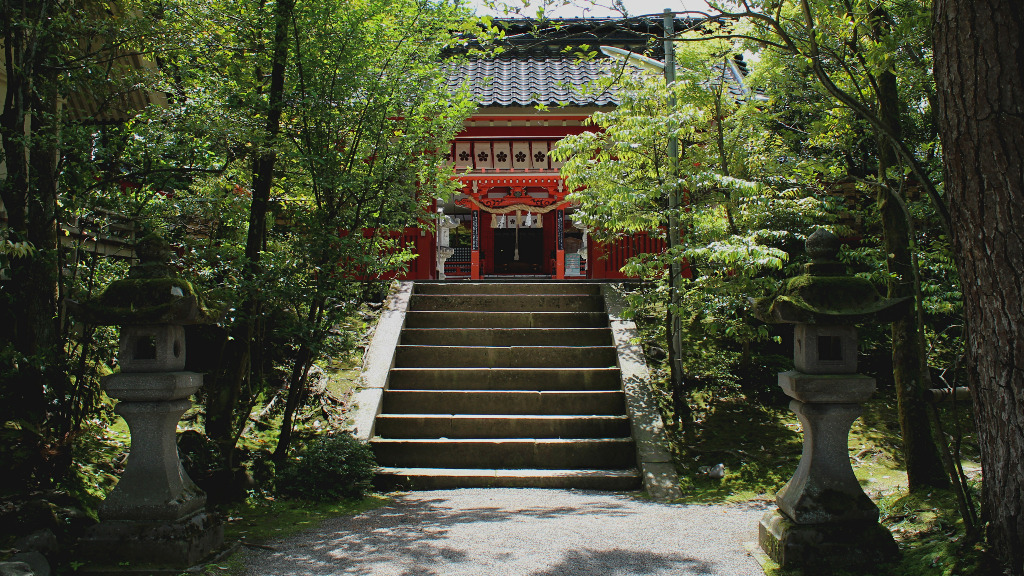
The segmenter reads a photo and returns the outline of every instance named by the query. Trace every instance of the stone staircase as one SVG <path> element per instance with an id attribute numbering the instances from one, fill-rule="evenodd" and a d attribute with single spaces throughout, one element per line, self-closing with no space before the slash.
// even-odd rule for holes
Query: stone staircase
<path id="1" fill-rule="evenodd" d="M 573 283 L 415 283 L 370 443 L 382 468 L 376 481 L 380 488 L 520 487 L 581 488 L 620 490 L 640 488 L 641 479 L 609 323 L 598 284 Z"/>

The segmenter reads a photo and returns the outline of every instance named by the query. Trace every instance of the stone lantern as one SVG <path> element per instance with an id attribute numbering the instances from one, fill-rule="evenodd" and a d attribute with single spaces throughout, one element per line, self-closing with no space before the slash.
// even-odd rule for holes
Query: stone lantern
<path id="1" fill-rule="evenodd" d="M 577 252 L 580 256 L 581 260 L 585 262 L 588 258 L 588 240 L 589 228 L 582 223 L 574 219 L 571 225 L 582 233 L 582 238 L 581 245 Z"/>
<path id="2" fill-rule="evenodd" d="M 438 277 L 439 280 L 445 280 L 446 276 L 444 269 L 445 263 L 450 256 L 454 255 L 454 249 L 450 247 L 450 231 L 459 227 L 458 222 L 443 213 L 443 209 L 438 208 L 438 215 L 437 240 L 437 253 L 436 257 Z"/>
<path id="3" fill-rule="evenodd" d="M 128 423 L 131 437 L 130 453 L 120 481 L 98 509 L 99 521 L 79 542 L 82 556 L 90 560 L 90 571 L 127 573 L 172 571 L 195 566 L 223 543 L 223 528 L 218 519 L 205 510 L 206 495 L 194 485 L 180 464 L 176 444 L 176 425 L 182 414 L 192 406 L 189 397 L 202 386 L 203 374 L 184 371 L 186 358 L 184 325 L 211 321 L 189 283 L 175 276 L 167 264 L 169 253 L 165 243 L 157 236 L 147 236 L 135 247 L 140 263 L 131 267 L 128 278 L 113 282 L 97 299 L 79 304 L 69 303 L 70 311 L 83 321 L 96 324 L 121 326 L 118 356 L 120 372 L 106 377 L 102 384 L 107 394 L 120 401 L 114 410 Z"/>
<path id="4" fill-rule="evenodd" d="M 911 306 L 910 298 L 883 299 L 868 280 L 848 275 L 843 264 L 836 261 L 840 241 L 832 234 L 820 228 L 806 240 L 806 248 L 813 261 L 805 265 L 805 274 L 789 279 L 779 296 L 755 302 L 755 314 L 765 322 L 794 324 L 795 370 L 779 373 L 779 385 L 791 399 L 790 406 L 802 424 L 804 434 L 802 456 L 793 477 L 776 495 L 778 510 L 767 513 L 759 524 L 759 545 L 781 567 L 845 566 L 870 565 L 895 558 L 899 551 L 890 533 L 878 523 L 878 509 L 862 489 L 853 472 L 848 453 L 848 430 L 862 411 L 861 406 L 875 391 L 875 379 L 857 373 L 857 323 L 891 322 Z"/>

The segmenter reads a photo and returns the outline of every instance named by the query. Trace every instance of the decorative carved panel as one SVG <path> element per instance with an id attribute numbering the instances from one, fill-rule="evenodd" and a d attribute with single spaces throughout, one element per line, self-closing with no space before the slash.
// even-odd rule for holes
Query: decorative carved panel
<path id="1" fill-rule="evenodd" d="M 493 160 L 491 146 L 491 142 L 474 142 L 473 148 L 475 164 L 477 169 L 493 169 Z"/>
<path id="2" fill-rule="evenodd" d="M 512 159 L 511 142 L 507 141 L 495 141 L 492 145 L 494 160 L 493 164 L 495 169 L 502 170 L 510 170 L 513 166 Z"/>
<path id="3" fill-rule="evenodd" d="M 456 142 L 454 148 L 454 159 L 455 167 L 461 171 L 474 166 L 472 148 L 470 142 Z"/>
<path id="4" fill-rule="evenodd" d="M 541 169 L 546 170 L 549 168 L 548 155 L 548 142 L 544 141 L 534 141 L 531 144 L 532 157 L 531 155 L 532 167 L 535 169 Z"/>
<path id="5" fill-rule="evenodd" d="M 453 160 L 456 168 L 461 171 L 469 168 L 474 171 L 549 171 L 562 165 L 549 159 L 549 151 L 555 142 L 546 140 L 499 140 L 495 141 L 455 141 L 453 148 Z"/>
<path id="6" fill-rule="evenodd" d="M 516 141 L 512 143 L 513 164 L 513 168 L 523 170 L 532 168 L 531 152 L 529 143 L 524 141 Z"/>

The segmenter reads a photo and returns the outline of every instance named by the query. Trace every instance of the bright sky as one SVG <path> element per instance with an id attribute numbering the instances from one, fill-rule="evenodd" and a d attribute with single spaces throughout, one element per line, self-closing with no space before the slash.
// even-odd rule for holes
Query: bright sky
<path id="1" fill-rule="evenodd" d="M 535 16 L 538 5 L 545 3 L 553 7 L 546 10 L 547 17 L 587 17 L 622 16 L 617 12 L 601 6 L 610 6 L 613 0 L 568 0 L 568 5 L 562 5 L 564 0 L 525 0 L 530 3 L 523 8 L 524 0 L 504 0 L 511 7 L 519 6 L 520 14 L 526 16 Z M 707 4 L 702 0 L 620 0 L 631 16 L 654 14 L 660 14 L 667 8 L 677 11 L 690 10 L 707 10 Z M 497 11 L 486 6 L 486 0 L 471 0 L 471 4 L 477 8 L 478 14 L 504 15 L 501 11 Z"/>

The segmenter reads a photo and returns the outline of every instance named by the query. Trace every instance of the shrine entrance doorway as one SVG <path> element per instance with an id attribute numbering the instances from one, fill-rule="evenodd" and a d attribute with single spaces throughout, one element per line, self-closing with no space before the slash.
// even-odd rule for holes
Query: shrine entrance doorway
<path id="1" fill-rule="evenodd" d="M 544 271 L 544 235 L 542 229 L 528 228 L 517 229 L 494 229 L 494 273 L 512 275 L 542 275 Z M 518 260 L 515 258 L 518 245 Z M 516 237 L 518 232 L 518 244 Z"/>

